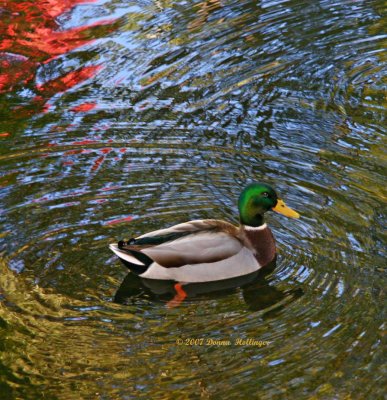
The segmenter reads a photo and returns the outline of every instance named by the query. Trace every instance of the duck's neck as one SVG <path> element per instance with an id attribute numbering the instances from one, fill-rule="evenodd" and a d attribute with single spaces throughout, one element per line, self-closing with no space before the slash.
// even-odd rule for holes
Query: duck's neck
<path id="1" fill-rule="evenodd" d="M 276 249 L 274 237 L 269 227 L 265 223 L 260 226 L 256 227 L 252 227 L 247 225 L 241 225 L 240 229 L 243 239 L 248 242 L 246 244 L 253 250 L 258 261 L 261 266 L 264 266 L 271 262 L 274 258 L 276 253 Z"/>

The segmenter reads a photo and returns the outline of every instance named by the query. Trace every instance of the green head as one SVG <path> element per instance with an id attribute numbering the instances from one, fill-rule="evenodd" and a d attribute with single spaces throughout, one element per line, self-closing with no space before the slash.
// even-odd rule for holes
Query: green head
<path id="1" fill-rule="evenodd" d="M 299 214 L 285 205 L 283 201 L 278 198 L 277 194 L 271 186 L 263 183 L 252 183 L 243 190 L 239 198 L 238 205 L 240 216 L 240 220 L 241 224 L 256 227 L 260 226 L 264 223 L 263 218 L 264 213 L 270 210 L 275 211 L 292 218 L 298 218 Z"/>

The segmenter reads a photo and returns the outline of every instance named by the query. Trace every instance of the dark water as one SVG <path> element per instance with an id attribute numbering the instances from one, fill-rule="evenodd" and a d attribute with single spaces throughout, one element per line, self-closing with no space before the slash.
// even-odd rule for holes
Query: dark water
<path id="1" fill-rule="evenodd" d="M 385 176 L 386 34 L 384 1 L 121 1 L 33 1 L 0 2 L 0 205 L 1 213 L 0 252 L 0 399 L 246 399 L 382 399 L 384 394 L 385 368 L 382 345 L 385 311 Z M 290 205 L 303 216 L 296 221 L 277 215 L 267 216 L 280 248 L 276 267 L 248 281 L 235 283 L 234 287 L 191 287 L 191 297 L 177 308 L 165 306 L 174 294 L 171 285 L 150 285 L 127 273 L 107 247 L 107 243 L 187 220 L 211 217 L 237 222 L 236 199 L 242 187 L 252 179 L 272 183 Z M 257 339 L 262 345 L 236 345 L 238 339 Z M 184 345 L 189 338 L 203 340 L 195 345 Z"/>

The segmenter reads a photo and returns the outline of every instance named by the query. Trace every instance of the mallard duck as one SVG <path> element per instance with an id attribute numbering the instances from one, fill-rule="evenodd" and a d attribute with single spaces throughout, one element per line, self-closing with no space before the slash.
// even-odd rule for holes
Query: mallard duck
<path id="1" fill-rule="evenodd" d="M 154 231 L 132 239 L 126 242 L 122 240 L 115 244 L 110 244 L 110 248 L 130 270 L 143 278 L 163 280 L 171 280 L 182 283 L 192 282 L 207 282 L 228 279 L 252 273 L 260 269 L 271 262 L 275 258 L 276 250 L 275 242 L 272 232 L 264 221 L 264 213 L 271 210 L 292 218 L 298 218 L 299 214 L 287 206 L 280 200 L 272 187 L 263 183 L 252 183 L 245 188 L 240 195 L 238 203 L 240 218 L 240 226 L 235 226 L 229 222 L 213 219 L 194 220 L 163 229 Z"/>

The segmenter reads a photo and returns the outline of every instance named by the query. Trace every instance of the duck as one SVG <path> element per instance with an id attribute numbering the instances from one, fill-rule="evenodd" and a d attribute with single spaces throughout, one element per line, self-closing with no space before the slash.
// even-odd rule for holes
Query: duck
<path id="1" fill-rule="evenodd" d="M 108 246 L 129 270 L 144 279 L 167 280 L 179 283 L 174 287 L 179 295 L 184 296 L 181 284 L 218 281 L 237 277 L 253 273 L 270 264 L 276 257 L 276 246 L 273 233 L 264 220 L 264 214 L 270 210 L 291 218 L 299 218 L 299 213 L 289 207 L 278 196 L 276 192 L 268 183 L 255 182 L 246 186 L 241 193 L 238 200 L 239 220 L 239 226 L 222 220 L 214 219 L 198 219 L 182 223 L 163 229 L 156 230 L 131 239 L 127 241 L 121 240 Z"/>

